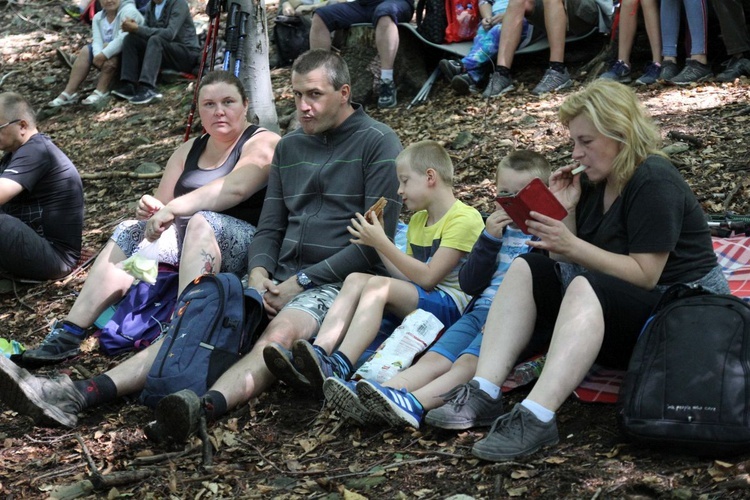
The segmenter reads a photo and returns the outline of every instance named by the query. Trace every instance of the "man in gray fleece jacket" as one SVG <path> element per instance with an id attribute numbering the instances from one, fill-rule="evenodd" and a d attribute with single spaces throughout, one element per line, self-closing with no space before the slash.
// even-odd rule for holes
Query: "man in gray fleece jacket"
<path id="1" fill-rule="evenodd" d="M 393 238 L 401 205 L 394 159 L 402 149 L 399 139 L 389 127 L 367 116 L 359 105 L 352 104 L 349 71 L 343 59 L 335 53 L 319 49 L 306 52 L 295 61 L 292 70 L 292 83 L 300 129 L 288 134 L 277 144 L 260 221 L 249 249 L 249 285 L 261 291 L 270 322 L 251 351 L 226 371 L 204 395 L 186 389 L 163 398 L 155 409 L 156 420 L 145 429 L 148 437 L 158 441 L 183 441 L 197 430 L 201 415 L 211 421 L 260 394 L 275 381 L 263 358 L 263 347 L 273 342 L 289 348 L 296 339 L 309 339 L 315 334 L 347 275 L 353 272 L 377 272 L 385 269 L 376 252 L 370 247 L 352 244 L 347 229 L 356 212 L 363 214 L 382 196 L 389 200 L 383 214 L 386 233 Z M 9 406 L 41 423 L 75 427 L 79 411 L 95 404 L 101 404 L 138 389 L 133 379 L 143 384 L 160 346 L 155 344 L 146 349 L 147 356 L 133 356 L 114 369 L 134 374 L 126 388 L 108 375 L 113 370 L 75 384 L 65 375 L 55 379 L 36 377 L 0 355 L 0 396 Z"/>
<path id="2" fill-rule="evenodd" d="M 145 15 L 144 23 L 140 25 L 130 18 L 122 22 L 122 30 L 128 33 L 123 42 L 121 58 L 121 85 L 111 92 L 116 96 L 127 100 L 135 104 L 147 104 L 162 97 L 156 89 L 156 82 L 159 72 L 163 68 L 189 73 L 198 65 L 201 50 L 187 0 L 151 0 L 150 6 Z"/>

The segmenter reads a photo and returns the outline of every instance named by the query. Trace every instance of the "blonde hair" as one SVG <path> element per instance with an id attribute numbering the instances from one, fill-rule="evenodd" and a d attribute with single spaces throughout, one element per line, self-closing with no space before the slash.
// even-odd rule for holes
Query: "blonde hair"
<path id="1" fill-rule="evenodd" d="M 496 181 L 501 169 L 509 169 L 520 172 L 528 172 L 548 184 L 552 169 L 546 158 L 542 155 L 533 151 L 525 150 L 515 150 L 502 159 L 498 165 L 496 175 Z"/>
<path id="2" fill-rule="evenodd" d="M 447 152 L 438 142 L 430 140 L 424 140 L 412 144 L 407 147 L 397 156 L 396 160 L 397 164 L 407 165 L 412 169 L 424 175 L 430 167 L 434 170 L 445 184 L 452 186 L 453 180 L 453 164 L 451 159 Z"/>
<path id="3" fill-rule="evenodd" d="M 560 121 L 567 127 L 572 120 L 581 115 L 589 119 L 597 130 L 603 135 L 620 143 L 620 151 L 613 161 L 612 168 L 615 176 L 617 192 L 621 192 L 634 173 L 636 168 L 650 155 L 656 154 L 666 156 L 660 151 L 661 135 L 656 125 L 643 107 L 632 89 L 622 84 L 609 80 L 597 79 L 582 90 L 568 97 L 561 106 L 559 112 Z"/>

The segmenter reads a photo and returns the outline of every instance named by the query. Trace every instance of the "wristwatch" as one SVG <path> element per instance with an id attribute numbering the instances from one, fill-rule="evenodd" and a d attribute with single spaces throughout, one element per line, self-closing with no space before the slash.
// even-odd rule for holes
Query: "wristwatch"
<path id="1" fill-rule="evenodd" d="M 315 286 L 311 279 L 303 272 L 298 272 L 296 275 L 297 284 L 305 290 L 309 290 Z"/>

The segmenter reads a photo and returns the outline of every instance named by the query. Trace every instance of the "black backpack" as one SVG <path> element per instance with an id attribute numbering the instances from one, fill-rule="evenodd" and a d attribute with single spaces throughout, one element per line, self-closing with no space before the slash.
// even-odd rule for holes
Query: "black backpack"
<path id="1" fill-rule="evenodd" d="M 188 284 L 179 297 L 168 330 L 157 355 L 150 369 L 140 400 L 144 405 L 154 408 L 162 397 L 188 388 L 200 396 L 233 364 L 251 349 L 256 339 L 253 333 L 262 331 L 260 326 L 266 318 L 260 294 L 255 289 L 244 289 L 239 278 L 231 273 L 221 273 L 217 275 L 203 275 Z"/>
<path id="2" fill-rule="evenodd" d="M 667 291 L 644 328 L 634 349 L 620 393 L 618 404 L 618 420 L 623 433 L 634 440 L 666 449 L 687 452 L 701 456 L 721 456 L 750 451 L 750 306 L 735 296 L 710 294 L 699 287 L 676 285 Z"/>
<path id="3" fill-rule="evenodd" d="M 446 13 L 445 0 L 418 0 L 416 11 L 416 17 L 417 31 L 427 40 L 436 44 L 443 44 L 445 40 L 446 29 L 448 25 Z"/>
<path id="4" fill-rule="evenodd" d="M 301 16 L 277 16 L 274 23 L 273 38 L 278 56 L 278 64 L 284 66 L 289 65 L 300 55 L 304 52 L 309 49 L 309 36 L 311 25 L 311 17 L 303 15 Z"/>

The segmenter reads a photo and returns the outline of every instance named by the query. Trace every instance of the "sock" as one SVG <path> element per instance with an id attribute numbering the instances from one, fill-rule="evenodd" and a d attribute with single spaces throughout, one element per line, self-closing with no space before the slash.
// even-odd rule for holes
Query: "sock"
<path id="1" fill-rule="evenodd" d="M 313 345 L 313 349 L 321 356 L 326 357 L 328 356 L 328 354 L 323 348 L 318 345 Z"/>
<path id="2" fill-rule="evenodd" d="M 503 76 L 508 77 L 512 76 L 511 75 L 510 68 L 503 66 L 497 66 L 495 71 Z"/>
<path id="3" fill-rule="evenodd" d="M 556 62 L 550 61 L 549 68 L 553 70 L 558 72 L 563 73 L 567 70 L 566 69 L 564 62 Z"/>
<path id="4" fill-rule="evenodd" d="M 539 420 L 545 423 L 549 422 L 555 417 L 555 412 L 548 409 L 535 402 L 528 399 L 524 399 L 520 404 L 533 413 Z"/>
<path id="5" fill-rule="evenodd" d="M 393 74 L 394 70 L 392 69 L 388 70 L 384 69 L 381 69 L 381 81 L 386 81 L 388 80 L 393 81 Z"/>
<path id="6" fill-rule="evenodd" d="M 226 399 L 222 393 L 214 390 L 210 390 L 201 398 L 203 404 L 207 420 L 210 421 L 214 421 L 227 412 L 228 406 Z"/>
<path id="7" fill-rule="evenodd" d="M 472 379 L 479 384 L 479 388 L 493 399 L 496 399 L 500 396 L 501 388 L 488 380 L 481 377 L 476 377 L 476 376 Z"/>
<path id="8" fill-rule="evenodd" d="M 78 337 L 84 337 L 86 329 L 79 326 L 67 320 L 63 320 L 62 325 L 63 329 L 67 332 L 72 334 Z"/>
<path id="9" fill-rule="evenodd" d="M 351 374 L 354 370 L 352 364 L 346 355 L 345 355 L 338 350 L 331 355 L 331 359 L 334 363 L 335 369 L 343 380 L 347 380 Z"/>
<path id="10" fill-rule="evenodd" d="M 104 374 L 102 374 L 90 379 L 82 380 L 73 382 L 75 388 L 84 396 L 86 403 L 86 407 L 89 407 L 110 402 L 117 398 L 117 389 L 111 378 Z"/>

